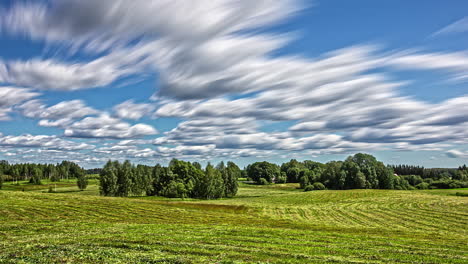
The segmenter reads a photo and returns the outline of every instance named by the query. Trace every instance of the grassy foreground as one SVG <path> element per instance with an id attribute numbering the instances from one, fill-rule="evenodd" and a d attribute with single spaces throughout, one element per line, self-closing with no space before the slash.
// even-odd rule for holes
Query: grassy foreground
<path id="1" fill-rule="evenodd" d="M 399 191 L 389 190 L 361 190 L 301 192 L 292 184 L 265 186 L 241 185 L 237 198 L 211 201 L 168 199 L 155 197 L 111 198 L 98 196 L 98 189 L 94 181 L 87 191 L 78 192 L 71 182 L 63 182 L 53 188 L 57 193 L 47 193 L 50 185 L 32 186 L 24 183 L 19 186 L 6 184 L 0 194 L 0 263 L 328 263 L 468 263 L 468 197 L 456 196 L 457 192 L 468 193 L 468 190 Z"/>

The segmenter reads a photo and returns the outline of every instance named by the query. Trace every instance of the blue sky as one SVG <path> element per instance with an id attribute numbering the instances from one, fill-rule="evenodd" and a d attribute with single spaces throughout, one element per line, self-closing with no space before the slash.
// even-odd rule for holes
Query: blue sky
<path id="1" fill-rule="evenodd" d="M 245 0 L 191 1 L 57 0 L 44 1 L 1 1 L 0 13 L 0 158 L 15 162 L 57 162 L 63 159 L 73 160 L 86 167 L 100 166 L 108 159 L 126 159 L 145 164 L 165 163 L 172 158 L 217 162 L 221 160 L 233 160 L 243 165 L 260 160 L 282 162 L 292 158 L 325 161 L 343 158 L 357 152 L 367 152 L 390 164 L 402 163 L 419 164 L 428 167 L 454 167 L 468 162 L 468 51 L 468 3 L 464 1 L 307 1 L 281 0 L 249 1 Z"/>

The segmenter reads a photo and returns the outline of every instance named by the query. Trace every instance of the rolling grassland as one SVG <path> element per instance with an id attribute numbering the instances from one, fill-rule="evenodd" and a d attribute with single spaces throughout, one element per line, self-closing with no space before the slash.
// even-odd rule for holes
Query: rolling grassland
<path id="1" fill-rule="evenodd" d="M 231 199 L 212 200 L 172 199 L 156 197 L 142 197 L 120 198 L 98 196 L 98 187 L 94 181 L 86 191 L 78 192 L 71 183 L 63 182 L 57 186 L 57 193 L 48 193 L 48 182 L 41 188 L 25 184 L 18 186 L 6 184 L 0 194 L 0 263 L 468 263 L 468 197 L 456 196 L 456 192 L 468 193 L 468 190 L 436 190 L 420 191 L 362 190 L 300 192 L 294 184 L 259 186 L 241 184 L 238 195 Z"/>

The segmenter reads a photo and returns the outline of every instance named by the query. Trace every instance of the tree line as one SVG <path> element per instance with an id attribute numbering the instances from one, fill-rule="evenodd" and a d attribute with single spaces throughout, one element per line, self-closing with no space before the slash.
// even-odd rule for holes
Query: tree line
<path id="1" fill-rule="evenodd" d="M 129 160 L 122 163 L 118 161 L 108 161 L 100 173 L 100 194 L 106 196 L 115 196 L 124 197 L 129 196 L 154 195 L 175 198 L 187 198 L 214 199 L 226 197 L 232 197 L 236 195 L 238 187 L 238 179 L 241 175 L 241 170 L 234 162 L 229 162 L 225 165 L 223 161 L 215 167 L 209 164 L 203 169 L 200 164 L 196 162 L 192 163 L 175 159 L 173 159 L 166 168 L 158 164 L 153 167 L 142 165 L 133 165 Z"/>
<path id="2" fill-rule="evenodd" d="M 26 163 L 10 164 L 4 160 L 0 162 L 0 189 L 2 186 L 4 181 L 10 181 L 18 183 L 20 181 L 28 181 L 32 184 L 41 185 L 43 180 L 47 179 L 52 182 L 58 182 L 62 180 L 77 179 L 77 184 L 80 190 L 86 189 L 88 182 L 86 176 L 85 170 L 75 163 L 68 161 L 63 161 L 58 164 L 46 164 Z"/>
<path id="3" fill-rule="evenodd" d="M 457 168 L 426 168 L 418 166 L 408 165 L 390 165 L 396 174 L 401 175 L 412 175 L 421 176 L 422 179 L 429 178 L 435 179 L 448 178 L 452 178 L 462 180 L 465 175 L 467 169 L 466 165 L 460 166 Z"/>
<path id="4" fill-rule="evenodd" d="M 353 189 L 397 189 L 401 190 L 416 189 L 459 188 L 468 187 L 468 170 L 465 164 L 457 169 L 426 169 L 422 167 L 405 165 L 395 165 L 387 166 L 369 154 L 359 153 L 349 157 L 344 161 L 331 161 L 325 164 L 308 160 L 300 162 L 294 159 L 279 166 L 275 164 L 267 162 L 258 162 L 248 165 L 245 170 L 247 177 L 258 184 L 284 183 L 286 182 L 299 183 L 301 188 L 307 190 L 336 189 L 334 190 Z"/>
<path id="5" fill-rule="evenodd" d="M 280 165 L 264 161 L 250 164 L 242 170 L 233 162 L 222 162 L 215 166 L 209 164 L 204 168 L 197 162 L 190 162 L 174 159 L 165 167 L 158 164 L 154 166 L 135 165 L 130 162 L 108 161 L 103 168 L 99 168 L 88 170 L 94 173 L 99 172 L 100 195 L 122 197 L 131 196 L 154 195 L 175 198 L 189 198 L 212 199 L 235 196 L 238 188 L 238 178 L 243 177 L 256 184 L 291 183 L 299 183 L 299 187 L 307 191 L 313 190 L 332 189 L 338 190 L 351 189 L 396 189 L 400 190 L 417 189 L 458 188 L 468 187 L 468 169 L 466 165 L 461 166 L 457 169 L 430 169 L 418 166 L 404 165 L 387 165 L 368 154 L 358 153 L 342 161 L 333 161 L 322 163 L 308 160 L 300 161 L 293 159 Z M 85 170 L 75 163 L 67 161 L 57 164 L 36 164 L 32 163 L 10 164 L 6 161 L 0 161 L 0 189 L 4 180 L 11 181 L 28 181 L 32 184 L 40 184 L 43 179 L 54 181 L 76 178 L 78 187 L 83 191 L 88 184 Z"/>

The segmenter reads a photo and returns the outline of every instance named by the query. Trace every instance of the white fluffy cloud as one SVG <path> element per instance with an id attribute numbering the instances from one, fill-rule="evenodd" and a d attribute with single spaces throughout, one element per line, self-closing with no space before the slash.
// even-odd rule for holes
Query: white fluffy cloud
<path id="1" fill-rule="evenodd" d="M 151 126 L 144 124 L 138 124 L 132 125 L 122 121 L 120 119 L 114 118 L 106 114 L 102 114 L 97 117 L 87 117 L 66 127 L 64 135 L 69 137 L 88 138 L 132 138 L 158 134 L 157 130 Z"/>
<path id="2" fill-rule="evenodd" d="M 91 115 L 95 115 L 100 112 L 88 106 L 81 100 L 64 101 L 52 106 L 48 107 L 38 100 L 32 100 L 25 103 L 18 107 L 21 111 L 23 115 L 30 118 L 41 119 L 39 125 L 43 126 L 56 127 L 63 127 L 70 123 L 83 117 Z"/>
<path id="3" fill-rule="evenodd" d="M 36 97 L 40 94 L 29 89 L 18 88 L 12 87 L 0 87 L 0 121 L 5 121 L 11 118 L 7 115 L 12 111 L 13 111 L 12 107 L 32 98 Z"/>
<path id="4" fill-rule="evenodd" d="M 137 120 L 147 115 L 152 114 L 155 108 L 155 106 L 151 104 L 147 104 L 143 103 L 140 104 L 136 103 L 135 104 L 133 100 L 129 100 L 117 105 L 113 108 L 115 115 L 119 118 L 126 119 Z"/>
<path id="5" fill-rule="evenodd" d="M 36 135 L 24 134 L 26 135 L 14 136 L 6 136 L 0 137 L 0 146 L 7 147 L 33 148 L 40 148 L 60 150 L 75 151 L 80 150 L 91 149 L 95 147 L 91 145 L 86 143 L 80 143 L 72 141 L 62 139 L 56 136 L 40 135 Z"/>
<path id="6" fill-rule="evenodd" d="M 16 61 L 4 63 L 4 67 L 0 67 L 0 80 L 1 82 L 47 90 L 74 90 L 86 88 L 90 88 L 107 85 L 113 81 L 121 74 L 110 65 L 82 64 L 69 64 L 51 60 L 36 60 L 26 61 Z"/>

